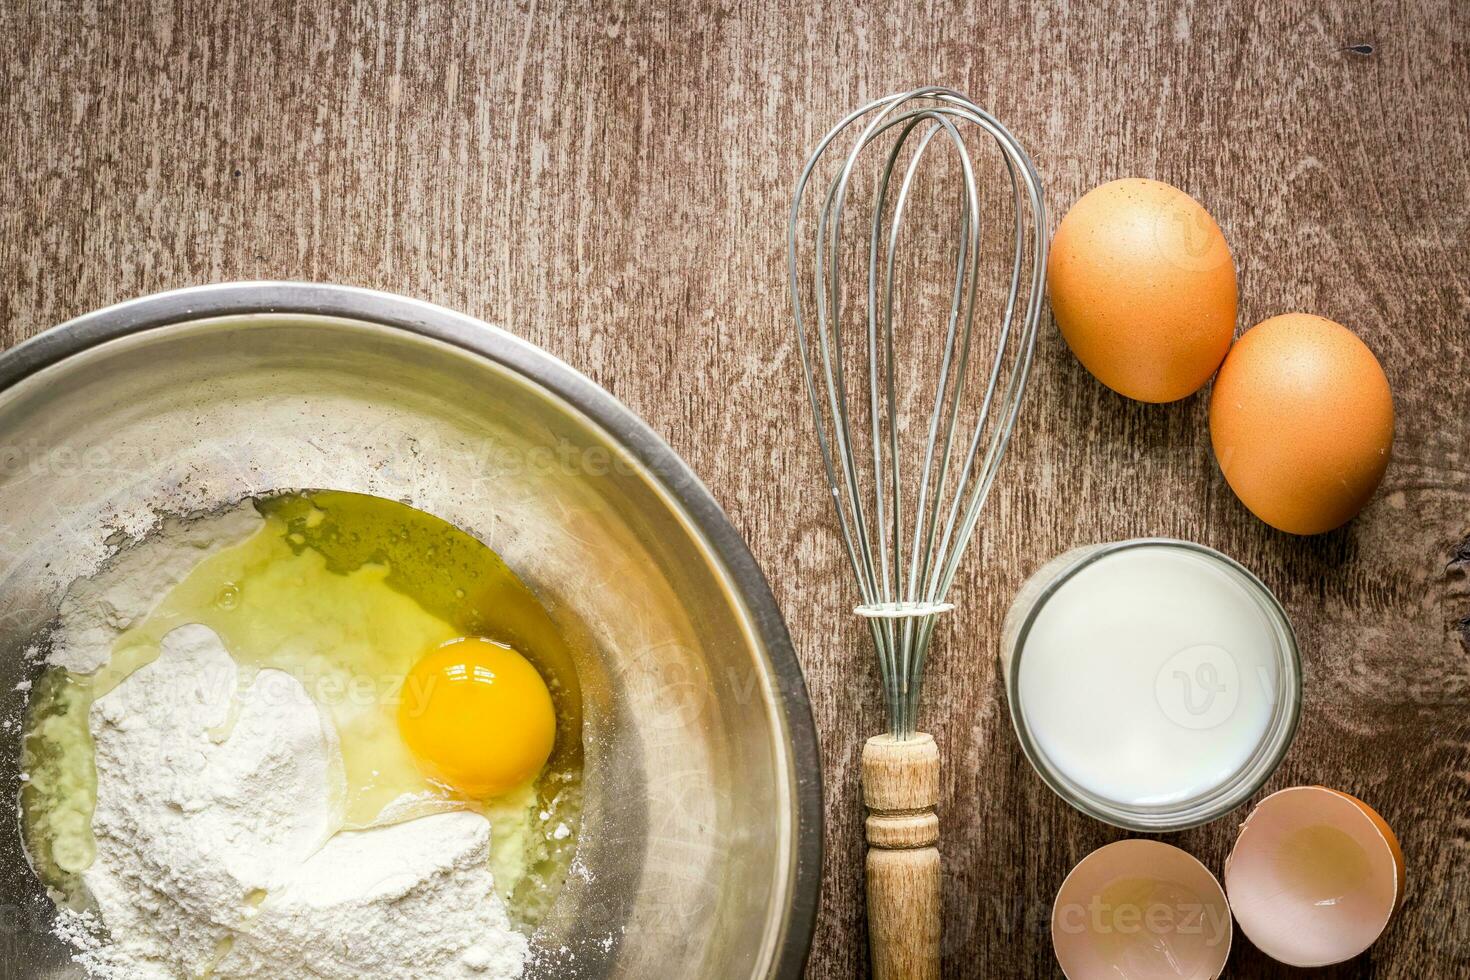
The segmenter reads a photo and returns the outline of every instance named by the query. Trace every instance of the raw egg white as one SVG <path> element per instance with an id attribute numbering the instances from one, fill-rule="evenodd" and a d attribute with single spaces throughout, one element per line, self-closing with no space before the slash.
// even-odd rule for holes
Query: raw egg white
<path id="1" fill-rule="evenodd" d="M 1063 218 L 1052 240 L 1047 276 L 1052 309 L 1065 340 L 1083 365 L 1101 382 L 1124 396 L 1146 402 L 1169 402 L 1184 398 L 1201 388 L 1221 364 L 1233 337 L 1238 300 L 1235 265 L 1221 230 L 1209 213 L 1184 191 L 1153 179 L 1124 179 L 1104 184 L 1083 196 Z"/>
<path id="2" fill-rule="evenodd" d="M 1382 933 L 1404 898 L 1405 862 L 1399 843 L 1383 818 L 1367 804 L 1347 794 L 1317 786 L 1285 789 L 1266 798 L 1248 816 L 1224 868 L 1225 885 L 1236 921 L 1251 941 L 1269 957 L 1293 966 L 1318 967 L 1342 962 L 1364 952 Z"/>
<path id="3" fill-rule="evenodd" d="M 1326 532 L 1352 519 L 1372 497 L 1388 465 L 1393 439 L 1394 409 L 1388 380 L 1372 351 L 1346 327 L 1318 316 L 1295 313 L 1270 318 L 1246 332 L 1231 350 L 1215 382 L 1210 405 L 1211 438 L 1217 460 L 1230 487 L 1256 516 L 1280 530 L 1302 535 Z"/>

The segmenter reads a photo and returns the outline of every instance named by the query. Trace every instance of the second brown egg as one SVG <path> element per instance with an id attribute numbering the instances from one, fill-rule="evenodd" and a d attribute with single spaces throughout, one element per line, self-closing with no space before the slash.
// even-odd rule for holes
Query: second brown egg
<path id="1" fill-rule="evenodd" d="M 1317 316 L 1295 313 L 1270 318 L 1245 333 L 1226 358 L 1211 393 L 1210 423 L 1213 448 L 1222 473 L 1240 500 L 1263 521 L 1281 530 L 1300 535 L 1318 534 L 1338 527 L 1356 515 L 1373 496 L 1388 467 L 1394 435 L 1394 407 L 1389 382 L 1376 356 L 1352 331 L 1338 323 Z"/>

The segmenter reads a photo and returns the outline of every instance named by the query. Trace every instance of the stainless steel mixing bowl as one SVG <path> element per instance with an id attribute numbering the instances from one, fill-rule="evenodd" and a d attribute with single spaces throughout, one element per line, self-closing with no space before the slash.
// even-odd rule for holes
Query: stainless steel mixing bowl
<path id="1" fill-rule="evenodd" d="M 587 800 L 577 866 L 536 940 L 543 949 L 566 949 L 532 975 L 588 977 L 796 977 L 803 967 L 813 927 L 821 854 L 820 786 L 814 725 L 789 637 L 762 574 L 706 489 L 657 436 L 601 389 L 552 357 L 489 325 L 429 304 L 357 289 L 305 284 L 249 283 L 196 288 L 144 298 L 76 319 L 0 356 L 0 705 L 4 718 L 0 793 L 17 798 L 19 684 L 38 670 L 25 651 L 53 616 L 68 581 L 90 571 L 121 531 L 137 530 L 156 512 L 197 513 L 276 488 L 332 488 L 398 499 L 454 522 L 494 547 L 540 596 L 573 642 L 584 695 Z M 80 977 L 64 945 L 50 934 L 51 906 L 24 861 L 14 808 L 7 806 L 0 862 L 0 958 L 7 977 Z"/>

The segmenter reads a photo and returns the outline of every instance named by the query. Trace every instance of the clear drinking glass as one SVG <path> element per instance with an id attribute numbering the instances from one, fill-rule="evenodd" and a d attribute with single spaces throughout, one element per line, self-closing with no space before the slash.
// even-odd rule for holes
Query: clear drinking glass
<path id="1" fill-rule="evenodd" d="M 1300 658 L 1293 630 L 1279 601 L 1250 571 L 1220 552 L 1198 544 L 1174 539 L 1150 538 L 1086 546 L 1066 552 L 1041 567 L 1020 588 L 1004 621 L 1000 655 L 1011 717 L 1025 755 L 1047 784 L 1071 805 L 1097 819 L 1129 830 L 1152 833 L 1176 831 L 1210 822 L 1236 808 L 1260 788 L 1281 762 L 1296 732 L 1301 700 Z M 1109 798 L 1071 778 L 1046 755 L 1032 726 L 1020 683 L 1021 667 L 1031 630 L 1042 610 L 1084 570 L 1132 549 L 1179 549 L 1223 573 L 1223 578 L 1244 592 L 1260 611 L 1272 641 L 1256 679 L 1274 698 L 1263 733 L 1246 760 L 1232 775 L 1185 799 L 1159 804 L 1138 804 Z M 1155 698 L 1152 703 L 1163 717 L 1184 728 L 1166 705 Z"/>

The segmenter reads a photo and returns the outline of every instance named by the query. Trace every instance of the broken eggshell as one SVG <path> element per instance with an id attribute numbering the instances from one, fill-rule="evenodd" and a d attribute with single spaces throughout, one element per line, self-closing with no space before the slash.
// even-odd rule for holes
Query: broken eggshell
<path id="1" fill-rule="evenodd" d="M 1406 864 L 1399 843 L 1383 818 L 1367 804 L 1347 794 L 1315 785 L 1282 790 L 1261 801 L 1246 818 L 1224 869 L 1225 886 L 1235 919 L 1251 942 L 1273 959 L 1292 966 L 1317 967 L 1339 963 L 1361 954 L 1379 938 L 1403 900 Z"/>
<path id="2" fill-rule="evenodd" d="M 1052 914 L 1052 936 L 1057 960 L 1068 980 L 1212 980 L 1220 976 L 1229 955 L 1232 936 L 1231 915 L 1224 891 L 1215 876 L 1194 857 L 1176 847 L 1152 840 L 1134 839 L 1115 842 L 1093 851 L 1072 870 L 1060 887 Z"/>

